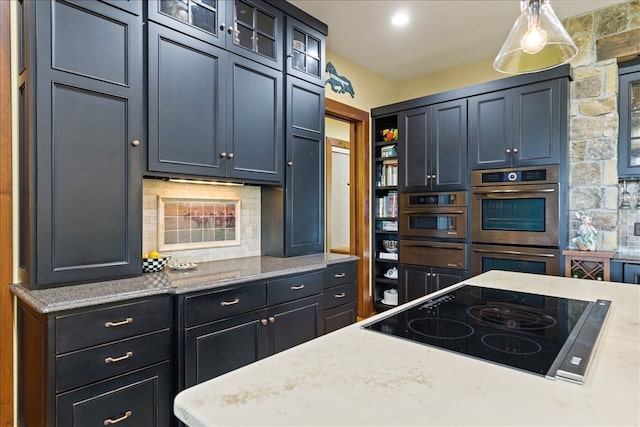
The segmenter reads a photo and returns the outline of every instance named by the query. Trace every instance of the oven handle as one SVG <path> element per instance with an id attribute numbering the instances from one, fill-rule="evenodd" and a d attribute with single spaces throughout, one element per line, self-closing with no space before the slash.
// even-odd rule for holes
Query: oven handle
<path id="1" fill-rule="evenodd" d="M 427 214 L 425 215 L 434 214 L 456 214 L 460 215 L 466 212 L 462 210 L 447 210 L 446 208 L 440 209 L 432 209 L 434 208 L 427 209 L 421 208 L 423 209 L 417 209 L 405 208 L 402 213 L 409 214 Z"/>
<path id="2" fill-rule="evenodd" d="M 537 257 L 553 258 L 556 256 L 553 254 L 544 254 L 528 253 L 517 251 L 505 251 L 495 250 L 477 249 L 473 249 L 473 251 L 483 253 L 505 254 L 514 255 L 524 255 L 528 256 Z"/>
<path id="3" fill-rule="evenodd" d="M 409 247 L 420 247 L 427 248 L 444 249 L 465 250 L 465 246 L 454 246 L 450 244 L 444 245 L 439 245 L 428 242 L 423 243 L 421 242 L 412 242 L 410 243 L 406 241 L 401 241 L 402 246 Z"/>
<path id="4" fill-rule="evenodd" d="M 479 191 L 474 191 L 474 194 L 484 195 L 497 194 L 521 193 L 550 193 L 555 192 L 555 188 L 547 188 L 549 189 L 531 190 L 514 189 L 506 190 L 499 190 L 483 191 L 485 192 Z"/>

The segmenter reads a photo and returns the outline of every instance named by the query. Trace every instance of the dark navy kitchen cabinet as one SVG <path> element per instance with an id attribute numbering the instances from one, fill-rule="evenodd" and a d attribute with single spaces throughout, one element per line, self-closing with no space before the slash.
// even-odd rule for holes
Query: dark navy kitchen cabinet
<path id="1" fill-rule="evenodd" d="M 402 142 L 399 146 L 399 150 L 401 158 L 401 187 L 403 191 L 432 191 L 465 189 L 467 182 L 467 119 L 466 100 L 462 99 L 406 111 L 399 114 L 398 125 L 399 136 Z"/>
<path id="2" fill-rule="evenodd" d="M 339 263 L 334 266 L 326 267 L 324 279 L 323 288 L 323 306 L 324 334 L 328 333 L 349 325 L 356 322 L 357 318 L 357 295 L 358 291 L 357 284 L 357 261 Z"/>
<path id="3" fill-rule="evenodd" d="M 408 302 L 465 280 L 468 276 L 464 270 L 447 269 L 431 267 L 427 267 L 401 264 L 399 269 L 400 279 L 400 288 L 398 298 L 400 304 Z"/>
<path id="4" fill-rule="evenodd" d="M 282 73 L 256 63 L 174 30 L 149 22 L 148 26 L 149 42 L 149 170 L 172 174 L 208 177 L 225 177 L 254 182 L 281 182 L 283 164 L 282 119 Z"/>
<path id="5" fill-rule="evenodd" d="M 20 266 L 28 272 L 27 286 L 37 288 L 140 274 L 142 173 L 143 145 L 146 140 L 144 121 L 142 59 L 142 18 L 101 2 L 70 2 L 55 0 L 50 2 L 24 2 L 22 14 L 25 38 L 26 64 L 19 74 L 21 207 L 22 216 Z"/>
<path id="6" fill-rule="evenodd" d="M 287 15 L 286 20 L 285 52 L 286 54 L 286 73 L 293 76 L 300 78 L 321 86 L 325 85 L 324 76 L 325 78 L 325 36 L 320 32 L 298 20 Z"/>
<path id="7" fill-rule="evenodd" d="M 324 248 L 324 88 L 309 83 L 291 76 L 286 76 L 286 164 L 284 188 L 266 187 L 262 188 L 262 255 L 281 256 L 296 256 L 323 252 Z"/>
<path id="8" fill-rule="evenodd" d="M 19 302 L 17 315 L 19 328 L 17 346 L 21 362 L 18 368 L 18 416 L 22 426 L 67 426 L 110 425 L 120 422 L 124 425 L 163 427 L 175 424 L 170 405 L 174 396 L 173 365 L 173 323 L 172 296 L 163 296 L 46 314 L 34 312 L 28 305 Z"/>
<path id="9" fill-rule="evenodd" d="M 621 64 L 619 70 L 619 116 L 620 124 L 618 146 L 618 176 L 626 178 L 635 178 L 640 177 L 640 61 L 636 60 L 625 64 Z"/>
<path id="10" fill-rule="evenodd" d="M 555 164 L 560 163 L 560 147 L 564 136 L 566 140 L 566 119 L 562 120 L 562 115 L 567 115 L 566 106 L 561 103 L 566 102 L 567 80 L 555 79 L 475 96 L 468 98 L 469 118 L 468 126 L 469 154 L 469 162 L 471 169 L 484 169 Z"/>
<path id="11" fill-rule="evenodd" d="M 205 1 L 183 0 L 148 0 L 148 19 L 229 51 L 281 71 L 283 62 L 282 37 L 284 22 L 284 14 L 272 5 L 260 1 L 246 0 L 211 0 Z"/>

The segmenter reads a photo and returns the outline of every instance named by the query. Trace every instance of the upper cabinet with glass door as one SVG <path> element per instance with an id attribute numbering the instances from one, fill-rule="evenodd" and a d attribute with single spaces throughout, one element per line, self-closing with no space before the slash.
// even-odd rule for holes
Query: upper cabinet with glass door
<path id="1" fill-rule="evenodd" d="M 633 178 L 640 177 L 640 61 L 637 60 L 627 66 L 621 66 L 619 69 L 619 118 L 620 122 L 618 152 L 618 173 L 620 177 L 629 178 Z"/>
<path id="2" fill-rule="evenodd" d="M 276 69 L 282 70 L 283 52 L 282 43 L 283 13 L 267 3 L 259 1 L 241 0 L 149 0 L 148 13 L 149 19 L 230 51 Z"/>
<path id="3" fill-rule="evenodd" d="M 299 21 L 289 16 L 287 18 L 286 41 L 285 49 L 287 57 L 286 69 L 287 73 L 321 86 L 324 86 L 324 72 L 323 65 L 325 62 L 325 37 L 322 33 Z"/>

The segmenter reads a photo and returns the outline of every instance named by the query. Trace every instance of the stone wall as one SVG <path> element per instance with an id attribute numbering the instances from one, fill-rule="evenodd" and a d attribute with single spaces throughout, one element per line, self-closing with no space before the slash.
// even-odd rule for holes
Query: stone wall
<path id="1" fill-rule="evenodd" d="M 572 62 L 574 78 L 570 88 L 569 181 L 569 211 L 567 215 L 570 237 L 575 235 L 579 224 L 575 216 L 576 211 L 582 211 L 593 217 L 593 223 L 600 232 L 598 250 L 640 249 L 640 241 L 628 236 L 629 227 L 633 228 L 633 222 L 640 221 L 640 209 L 627 210 L 623 216 L 619 214 L 617 201 L 619 189 L 617 166 L 618 118 L 617 104 L 618 86 L 618 67 L 615 59 L 597 61 L 596 41 L 604 37 L 625 32 L 640 27 L 640 0 L 633 0 L 618 4 L 583 15 L 568 18 L 563 24 L 579 48 L 579 52 Z"/>

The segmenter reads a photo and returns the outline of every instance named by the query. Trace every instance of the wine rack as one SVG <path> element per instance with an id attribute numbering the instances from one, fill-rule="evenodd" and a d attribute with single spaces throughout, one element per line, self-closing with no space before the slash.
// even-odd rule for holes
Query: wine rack
<path id="1" fill-rule="evenodd" d="M 589 251 L 565 250 L 563 254 L 565 258 L 565 276 L 575 278 L 595 280 L 606 281 L 610 281 L 610 260 L 615 252 L 603 251 L 597 251 L 593 252 Z"/>

